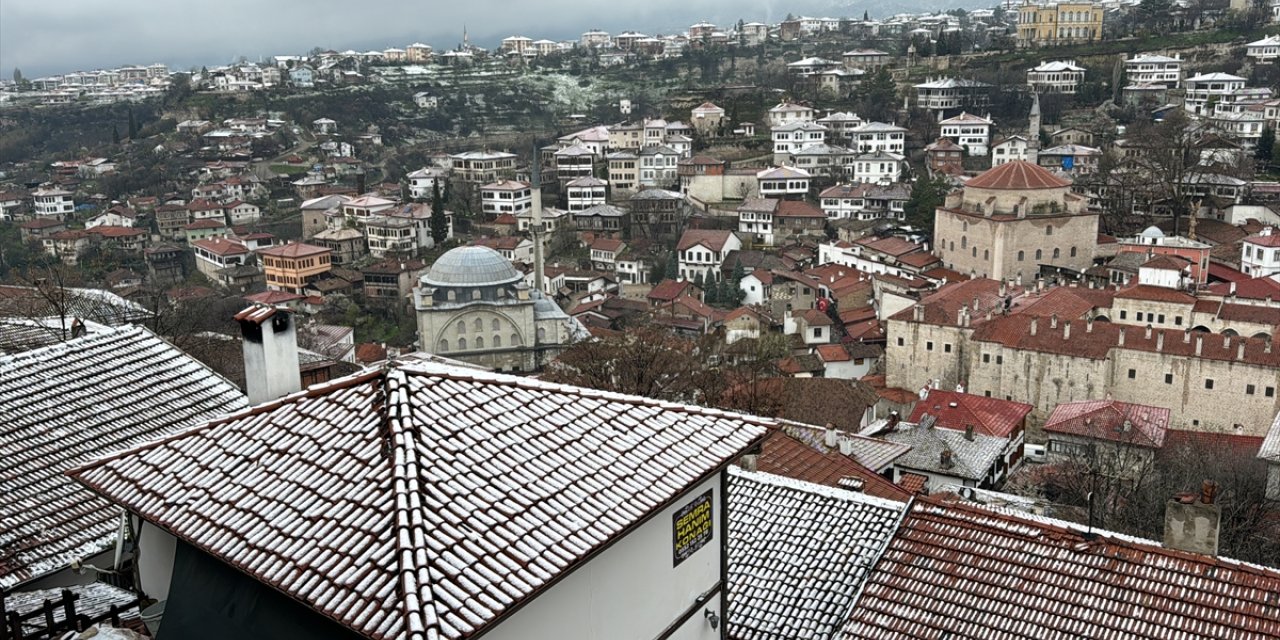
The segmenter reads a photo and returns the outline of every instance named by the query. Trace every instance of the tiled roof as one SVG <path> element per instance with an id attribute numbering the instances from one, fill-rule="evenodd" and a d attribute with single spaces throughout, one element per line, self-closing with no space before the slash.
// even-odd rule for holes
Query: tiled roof
<path id="1" fill-rule="evenodd" d="M 763 445 L 756 464 L 759 471 L 826 486 L 848 488 L 847 483 L 851 479 L 861 482 L 860 492 L 890 500 L 905 501 L 911 496 L 908 492 L 848 456 L 841 454 L 836 450 L 821 451 L 796 439 L 779 429 L 773 429 Z"/>
<path id="2" fill-rule="evenodd" d="M 999 311 L 1003 305 L 1003 299 L 999 295 L 1001 283 L 993 279 L 981 278 L 959 282 L 948 283 L 936 291 L 924 297 L 917 304 L 923 308 L 923 321 L 928 324 L 957 325 L 958 313 L 962 306 L 968 305 L 973 318 L 978 318 L 989 310 Z M 893 315 L 890 319 L 912 321 L 915 313 L 912 307 Z M 971 308 L 976 297 L 979 303 L 977 309 Z M 1015 290 L 1008 290 L 1007 294 L 1016 294 Z"/>
<path id="3" fill-rule="evenodd" d="M 0 316 L 14 316 L 26 318 L 62 317 L 64 313 L 69 316 L 112 326 L 117 326 L 145 321 L 152 317 L 152 312 L 143 306 L 107 290 L 86 288 L 66 288 L 63 295 L 52 293 L 42 293 L 35 287 L 0 285 Z M 57 305 L 51 303 L 56 298 L 63 300 Z"/>
<path id="4" fill-rule="evenodd" d="M 848 351 L 842 344 L 829 344 L 818 346 L 815 350 L 824 363 L 841 362 L 846 362 L 852 360 Z"/>
<path id="5" fill-rule="evenodd" d="M 56 602 L 61 598 L 64 590 L 71 591 L 76 597 L 74 604 L 76 615 L 90 618 L 96 618 L 109 614 L 112 606 L 119 607 L 119 616 L 122 621 L 138 620 L 140 612 L 138 608 L 128 606 L 138 600 L 139 596 L 127 590 L 101 582 L 16 592 L 4 594 L 4 611 L 25 614 L 41 609 L 46 601 Z M 39 616 L 24 624 L 24 637 L 38 637 L 38 631 L 46 625 L 44 616 Z M 56 606 L 53 610 L 54 622 L 59 623 L 65 621 L 65 609 Z"/>
<path id="6" fill-rule="evenodd" d="M 972 425 L 976 433 L 995 437 L 1008 438 L 1033 409 L 1032 405 L 989 397 L 937 389 L 931 389 L 927 397 L 916 405 L 907 422 L 918 423 L 927 414 L 936 418 L 936 426 L 961 431 Z"/>
<path id="7" fill-rule="evenodd" d="M 655 285 L 647 295 L 648 299 L 663 301 L 671 301 L 685 294 L 686 290 L 694 286 L 691 282 L 666 279 Z"/>
<path id="8" fill-rule="evenodd" d="M 844 431 L 838 433 L 836 447 L 829 447 L 825 445 L 826 432 L 825 428 L 804 424 L 786 423 L 782 428 L 788 435 L 821 452 L 828 453 L 839 450 L 839 443 L 845 443 L 850 449 L 849 456 L 860 464 L 877 472 L 881 472 L 896 460 L 909 451 L 910 446 Z"/>
<path id="9" fill-rule="evenodd" d="M 1190 305 L 1195 303 L 1195 297 L 1185 292 L 1165 287 L 1138 284 L 1116 292 L 1115 298 L 1122 299 L 1131 299 L 1170 303 L 1186 304 Z"/>
<path id="10" fill-rule="evenodd" d="M 1061 188 L 1071 186 L 1070 182 L 1037 165 L 1024 161 L 1013 161 L 1001 165 L 985 172 L 967 181 L 964 188 L 974 188 L 1008 190 L 1025 190 Z"/>
<path id="11" fill-rule="evenodd" d="M 291 242 L 283 245 L 261 249 L 258 253 L 265 256 L 278 257 L 295 258 L 313 255 L 327 254 L 332 252 L 329 248 L 316 246 L 297 242 Z"/>
<path id="12" fill-rule="evenodd" d="M 430 363 L 401 363 L 316 387 L 223 420 L 93 462 L 70 472 L 73 477 L 182 539 L 368 638 L 406 639 L 473 637 L 620 537 L 631 526 L 664 507 L 765 437 L 768 420 Z"/>
<path id="13" fill-rule="evenodd" d="M 790 640 L 800 638 L 830 638 L 844 621 L 859 586 L 893 534 L 904 507 L 902 503 L 766 474 L 741 471 L 731 468 L 728 495 L 728 580 L 726 624 L 728 636 L 740 640 Z"/>
<path id="14" fill-rule="evenodd" d="M 839 638 L 846 640 L 870 638 L 1201 638 L 1232 639 L 1279 638 L 1280 572 L 1227 559 L 1163 549 L 1156 543 L 1102 531 L 1088 537 L 1084 526 L 1038 517 L 1009 515 L 990 508 L 931 497 L 916 500 L 864 585 Z"/>
<path id="15" fill-rule="evenodd" d="M 1058 404 L 1043 426 L 1044 431 L 1101 439 L 1157 449 L 1163 445 L 1170 422 L 1170 409 L 1120 402 L 1112 400 L 1088 400 Z M 1132 430 L 1124 428 L 1126 421 Z"/>
<path id="16" fill-rule="evenodd" d="M 1083 319 L 1093 310 L 1111 308 L 1115 291 L 1108 289 L 1092 289 L 1076 287 L 1053 287 L 1037 297 L 1032 298 L 1030 302 L 1018 310 L 1018 314 L 1047 318 L 1055 315 L 1064 320 Z"/>
<path id="17" fill-rule="evenodd" d="M 1280 414 L 1278 414 L 1261 445 L 1257 456 L 1263 459 L 1273 462 L 1280 463 Z"/>
<path id="18" fill-rule="evenodd" d="M 62 471 L 100 455 L 171 433 L 197 422 L 245 407 L 244 396 L 232 384 L 143 328 L 129 327 L 94 334 L 47 347 L 0 358 L 0 454 L 5 466 L 0 473 L 0 568 L 0 588 L 6 589 L 67 566 L 70 561 L 85 559 L 112 546 L 118 525 L 119 509 L 63 476 Z"/>
<path id="19" fill-rule="evenodd" d="M 965 433 L 956 430 L 935 428 L 922 424 L 900 422 L 894 427 L 886 432 L 881 423 L 875 423 L 863 431 L 861 435 L 868 436 L 873 435 L 886 441 L 911 447 L 907 453 L 893 462 L 896 467 L 981 481 L 1009 443 L 1009 438 L 996 437 L 975 433 L 972 440 L 967 439 Z M 943 465 L 942 456 L 944 451 L 951 451 L 950 466 Z"/>
<path id="20" fill-rule="evenodd" d="M 779 201 L 774 214 L 777 217 L 800 218 L 821 218 L 825 219 L 826 215 L 819 207 L 811 203 L 803 201 Z"/>
<path id="21" fill-rule="evenodd" d="M 698 245 L 704 246 L 714 251 L 721 251 L 734 232 L 723 230 L 686 230 L 679 240 L 676 251 L 683 251 Z"/>

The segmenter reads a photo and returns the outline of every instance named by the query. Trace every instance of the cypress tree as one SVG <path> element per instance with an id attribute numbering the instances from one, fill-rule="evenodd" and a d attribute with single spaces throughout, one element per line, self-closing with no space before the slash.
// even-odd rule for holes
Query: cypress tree
<path id="1" fill-rule="evenodd" d="M 438 182 L 433 182 L 432 203 L 432 208 L 430 222 L 430 230 L 433 241 L 437 246 L 448 238 L 448 222 L 440 189 Z"/>

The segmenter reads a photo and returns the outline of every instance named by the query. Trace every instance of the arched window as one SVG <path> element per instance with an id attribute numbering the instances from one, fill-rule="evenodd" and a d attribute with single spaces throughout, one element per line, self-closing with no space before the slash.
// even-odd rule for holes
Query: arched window
<path id="1" fill-rule="evenodd" d="M 538 343 L 543 344 L 546 342 L 546 332 L 545 328 L 539 327 L 536 332 L 536 338 Z"/>
<path id="2" fill-rule="evenodd" d="M 1076 257 L 1077 255 L 1077 248 L 1073 246 L 1072 248 L 1071 246 L 1069 253 L 1070 257 Z"/>
<path id="3" fill-rule="evenodd" d="M 1025 252 L 1023 251 L 1018 251 L 1017 256 L 1017 261 L 1020 261 L 1018 262 L 1024 261 L 1025 257 Z"/>
<path id="4" fill-rule="evenodd" d="M 968 226 L 968 225 L 967 221 L 962 221 L 962 232 L 967 232 Z"/>
<path id="5" fill-rule="evenodd" d="M 497 348 L 502 346 L 502 339 L 500 335 L 495 335 L 493 338 L 493 347 Z"/>
<path id="6" fill-rule="evenodd" d="M 989 250 L 984 249 L 983 255 L 983 259 L 985 260 L 989 260 L 990 258 L 989 254 Z"/>
<path id="7" fill-rule="evenodd" d="M 1046 236 L 1050 236 L 1053 235 L 1053 227 L 1052 225 L 1048 225 L 1045 230 Z"/>
<path id="8" fill-rule="evenodd" d="M 949 244 L 949 250 L 954 251 L 955 249 L 955 245 L 954 241 L 951 241 Z"/>
<path id="9" fill-rule="evenodd" d="M 500 322 L 497 318 L 493 318 L 491 322 L 491 330 L 496 331 L 500 329 Z"/>
<path id="10" fill-rule="evenodd" d="M 482 336 L 475 338 L 475 349 L 484 349 L 484 340 Z"/>
<path id="11" fill-rule="evenodd" d="M 1057 260 L 1060 256 L 1060 248 L 1055 247 L 1053 250 L 1053 258 Z"/>
<path id="12" fill-rule="evenodd" d="M 465 333 L 465 321 L 459 321 L 456 325 L 456 334 L 461 335 Z"/>
<path id="13" fill-rule="evenodd" d="M 961 247 L 962 249 L 967 248 L 967 236 L 962 236 Z"/>
<path id="14" fill-rule="evenodd" d="M 482 294 L 481 290 L 477 289 L 472 291 L 472 299 L 477 301 L 482 299 Z"/>
<path id="15" fill-rule="evenodd" d="M 1037 261 L 1041 260 L 1043 255 L 1043 251 L 1041 249 L 1037 249 L 1035 253 L 1035 258 Z"/>
<path id="16" fill-rule="evenodd" d="M 441 339 L 438 344 L 438 353 L 444 353 L 448 352 L 448 341 L 444 339 Z"/>
<path id="17" fill-rule="evenodd" d="M 459 338 L 458 343 L 458 349 L 464 352 L 467 348 L 467 340 L 464 338 Z"/>
<path id="18" fill-rule="evenodd" d="M 483 321 L 478 318 L 473 321 L 473 329 L 478 332 L 483 330 Z"/>
<path id="19" fill-rule="evenodd" d="M 513 332 L 510 336 L 510 346 L 521 346 L 522 342 L 518 333 Z"/>
<path id="20" fill-rule="evenodd" d="M 446 300 L 452 302 L 456 300 L 456 292 L 453 290 L 448 290 L 446 294 Z"/>
<path id="21" fill-rule="evenodd" d="M 978 248 L 974 247 L 972 251 L 970 252 L 975 258 L 978 257 Z"/>

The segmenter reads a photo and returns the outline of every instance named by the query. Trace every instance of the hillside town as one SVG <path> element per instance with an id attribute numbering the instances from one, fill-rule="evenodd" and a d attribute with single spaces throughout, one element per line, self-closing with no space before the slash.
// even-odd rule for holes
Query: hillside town
<path id="1" fill-rule="evenodd" d="M 540 39 L 532 32 L 481 43 L 460 26 L 457 43 L 388 42 L 380 51 L 323 48 L 185 69 L 159 63 L 0 80 L 0 453 L 0 639 L 435 638 L 846 640 L 869 638 L 1280 638 L 1280 3 L 1243 0 L 1021 2 L 924 13 L 698 22 L 674 34 L 586 29 L 577 40 Z"/>

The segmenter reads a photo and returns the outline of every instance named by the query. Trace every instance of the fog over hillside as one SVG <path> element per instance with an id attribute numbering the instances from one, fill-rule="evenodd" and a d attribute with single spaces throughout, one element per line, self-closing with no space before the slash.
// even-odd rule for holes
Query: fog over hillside
<path id="1" fill-rule="evenodd" d="M 162 62 L 176 68 L 232 62 L 241 55 L 253 60 L 263 56 L 305 52 L 316 46 L 337 49 L 379 49 L 421 41 L 443 51 L 460 43 L 464 24 L 474 44 L 493 48 L 503 37 L 518 33 L 537 38 L 576 39 L 583 31 L 597 27 L 614 33 L 628 28 L 651 34 L 680 32 L 701 19 L 728 26 L 740 20 L 776 23 L 789 14 L 823 16 L 861 16 L 865 11 L 878 18 L 901 12 L 923 12 L 957 7 L 974 8 L 992 3 L 970 0 L 891 0 L 877 3 L 818 0 L 742 2 L 737 0 L 651 0 L 645 3 L 584 3 L 568 0 L 473 0 L 465 3 L 321 0 L 283 0 L 268 2 L 233 0 L 197 4 L 151 0 L 119 0 L 109 3 L 53 3 L 42 0 L 5 0 L 0 3 L 0 71 L 6 79 L 16 66 L 28 78 L 77 70 Z"/>

